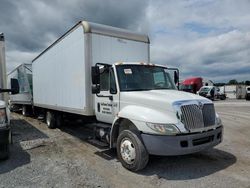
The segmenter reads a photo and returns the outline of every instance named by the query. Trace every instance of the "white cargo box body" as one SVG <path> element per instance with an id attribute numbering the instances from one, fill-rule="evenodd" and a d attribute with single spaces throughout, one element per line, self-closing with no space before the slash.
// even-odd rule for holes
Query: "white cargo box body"
<path id="1" fill-rule="evenodd" d="M 14 95 L 9 95 L 11 104 L 19 104 L 32 105 L 32 65 L 30 64 L 22 64 L 16 68 L 8 74 L 7 79 L 7 84 L 9 89 L 11 86 L 10 84 L 11 78 L 17 79 L 19 84 L 19 93 Z"/>
<path id="2" fill-rule="evenodd" d="M 91 67 L 97 63 L 104 63 L 111 64 L 122 61 L 132 61 L 149 62 L 149 40 L 147 36 L 130 32 L 126 30 L 116 28 L 98 24 L 91 23 L 83 21 L 76 25 L 69 31 L 33 60 L 33 95 L 34 105 L 40 107 L 84 115 L 94 115 L 93 99 L 93 95 L 91 92 Z"/>

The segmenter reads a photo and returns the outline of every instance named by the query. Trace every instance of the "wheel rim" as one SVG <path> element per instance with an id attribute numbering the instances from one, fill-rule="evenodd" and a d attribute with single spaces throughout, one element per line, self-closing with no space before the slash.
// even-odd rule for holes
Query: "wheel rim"
<path id="1" fill-rule="evenodd" d="M 22 111 L 22 115 L 26 115 L 26 108 L 27 107 L 23 106 Z"/>
<path id="2" fill-rule="evenodd" d="M 126 139 L 123 139 L 120 145 L 120 150 L 121 156 L 124 161 L 129 164 L 132 164 L 134 162 L 136 155 L 136 153 L 134 145 L 131 140 L 127 139 L 129 138 L 124 138 Z"/>
<path id="3" fill-rule="evenodd" d="M 47 111 L 46 118 L 46 122 L 49 127 L 51 123 L 51 114 L 48 112 Z"/>

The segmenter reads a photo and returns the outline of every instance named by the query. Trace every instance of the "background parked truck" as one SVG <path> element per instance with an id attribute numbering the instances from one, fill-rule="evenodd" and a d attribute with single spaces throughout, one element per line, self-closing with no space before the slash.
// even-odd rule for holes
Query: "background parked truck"
<path id="1" fill-rule="evenodd" d="M 183 91 L 190 92 L 196 94 L 198 90 L 199 91 L 202 86 L 212 86 L 214 85 L 212 81 L 207 79 L 205 79 L 201 77 L 192 77 L 188 78 L 181 82 L 180 87 L 181 85 L 180 89 Z"/>
<path id="2" fill-rule="evenodd" d="M 237 85 L 225 85 L 220 87 L 220 90 L 224 92 L 226 94 L 228 98 L 233 99 L 244 99 L 246 95 L 246 85 L 239 84 Z"/>
<path id="3" fill-rule="evenodd" d="M 217 99 L 224 100 L 226 99 L 226 95 L 225 92 L 218 87 L 214 86 L 202 86 L 198 92 L 196 93 L 199 95 L 210 99 L 213 100 Z"/>
<path id="4" fill-rule="evenodd" d="M 32 96 L 33 98 L 32 90 L 33 92 L 32 83 L 32 65 L 30 64 L 22 64 L 20 65 L 9 73 L 8 74 L 7 79 L 8 77 L 8 85 L 10 88 L 10 81 L 11 79 L 15 79 L 18 81 L 19 85 L 19 93 L 15 95 L 10 95 L 9 106 L 10 106 L 10 110 L 13 111 L 21 110 L 23 115 L 26 116 L 28 113 L 28 111 L 32 112 L 32 107 L 33 101 Z"/>
<path id="5" fill-rule="evenodd" d="M 222 139 L 222 123 L 215 111 L 213 103 L 208 99 L 189 93 L 178 91 L 176 87 L 178 80 L 178 69 L 169 69 L 167 66 L 151 64 L 149 56 L 149 40 L 148 36 L 113 27 L 82 21 L 77 24 L 45 50 L 32 61 L 33 95 L 33 108 L 37 111 L 45 113 L 47 127 L 53 128 L 62 124 L 64 119 L 73 115 L 78 118 L 85 118 L 94 127 L 96 138 L 107 143 L 110 148 L 116 148 L 118 157 L 124 167 L 133 171 L 137 171 L 145 167 L 148 162 L 149 154 L 158 155 L 179 155 L 197 152 L 210 148 L 220 143 Z M 170 74 L 174 70 L 174 82 Z"/>
<path id="6" fill-rule="evenodd" d="M 4 34 L 0 32 L 0 159 L 4 159 L 8 157 L 9 155 L 9 145 L 11 141 L 11 137 L 10 120 L 10 113 L 6 105 L 8 100 L 8 97 L 7 92 L 12 92 L 13 94 L 18 93 L 18 87 L 17 90 L 13 89 L 5 89 L 7 88 L 6 75 L 5 53 L 5 41 Z M 11 85 L 14 86 L 13 79 Z"/>

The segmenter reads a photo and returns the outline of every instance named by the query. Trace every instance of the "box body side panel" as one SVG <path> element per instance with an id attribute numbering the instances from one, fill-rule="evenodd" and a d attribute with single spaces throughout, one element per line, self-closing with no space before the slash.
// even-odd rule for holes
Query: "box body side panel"
<path id="1" fill-rule="evenodd" d="M 148 63 L 149 61 L 149 43 L 140 42 L 131 40 L 123 39 L 115 37 L 102 35 L 94 34 L 92 34 L 92 50 L 93 56 L 92 63 L 93 65 L 98 62 L 110 64 L 112 64 L 116 62 L 143 62 Z"/>
<path id="2" fill-rule="evenodd" d="M 70 109 L 80 112 L 85 116 L 84 112 L 87 110 L 86 101 L 88 96 L 86 96 L 85 73 L 85 50 L 83 28 L 79 26 L 62 40 L 41 56 L 33 62 L 33 84 L 34 100 L 34 104 L 40 106 L 47 106 L 57 110 L 64 110 L 70 112 Z"/>

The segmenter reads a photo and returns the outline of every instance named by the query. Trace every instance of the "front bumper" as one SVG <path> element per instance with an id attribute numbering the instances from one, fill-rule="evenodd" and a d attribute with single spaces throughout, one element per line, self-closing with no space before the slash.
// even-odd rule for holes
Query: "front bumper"
<path id="1" fill-rule="evenodd" d="M 222 136 L 223 128 L 222 126 L 212 130 L 206 132 L 183 135 L 170 136 L 154 135 L 146 134 L 142 133 L 141 136 L 145 146 L 149 154 L 156 155 L 168 156 L 183 155 L 197 152 L 211 148 L 217 145 L 222 141 Z"/>
<path id="2" fill-rule="evenodd" d="M 0 159 L 8 157 L 9 150 L 10 134 L 11 134 L 10 132 L 10 128 L 0 128 Z"/>

